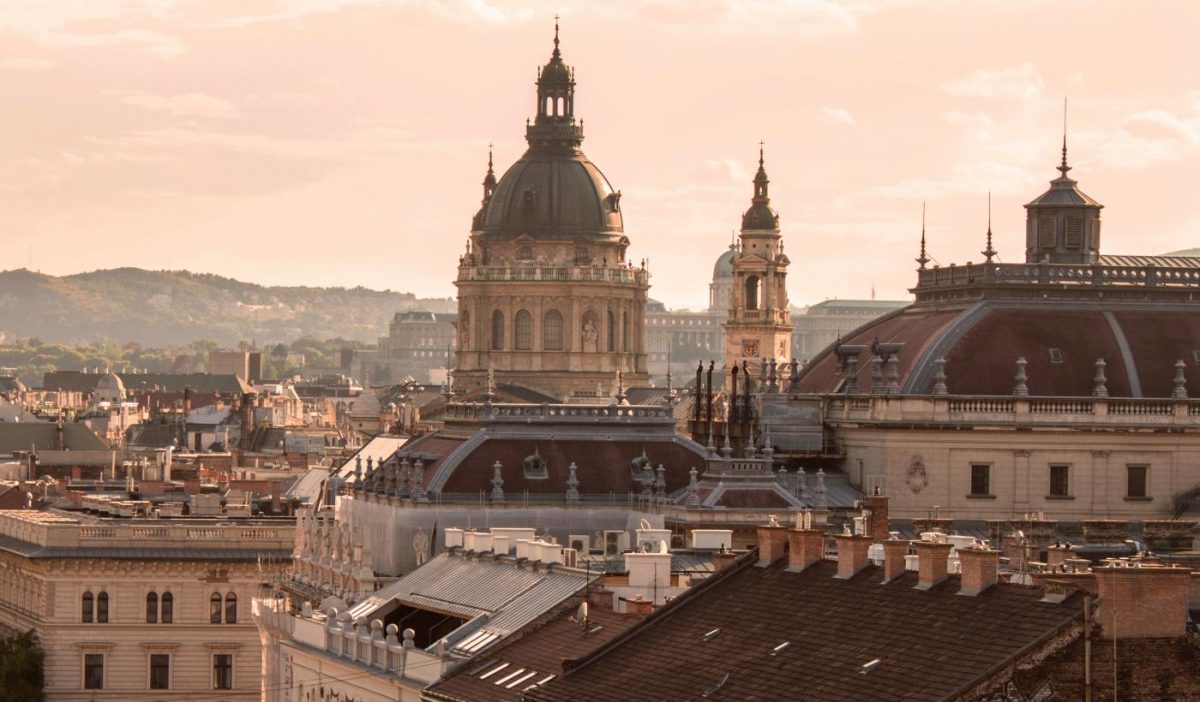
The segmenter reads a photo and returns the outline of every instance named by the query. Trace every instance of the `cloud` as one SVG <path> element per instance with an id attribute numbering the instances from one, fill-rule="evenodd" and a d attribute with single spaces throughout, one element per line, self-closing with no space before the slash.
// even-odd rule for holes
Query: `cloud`
<path id="1" fill-rule="evenodd" d="M 951 95 L 958 97 L 976 97 L 996 99 L 1018 99 L 1035 97 L 1041 95 L 1045 81 L 1032 63 L 1024 63 L 1019 66 L 995 70 L 982 69 L 965 78 L 942 83 L 943 90 Z"/>
<path id="2" fill-rule="evenodd" d="M 863 202 L 884 199 L 916 200 L 968 194 L 981 194 L 991 192 L 1001 195 L 1018 194 L 1029 191 L 1030 183 L 1037 179 L 1027 170 L 1010 164 L 993 161 L 987 161 L 956 166 L 947 178 L 915 178 L 879 185 L 844 195 L 836 200 L 835 204 L 842 206 L 859 204 Z"/>
<path id="3" fill-rule="evenodd" d="M 33 38 L 44 46 L 61 49 L 128 47 L 156 57 L 165 58 L 175 58 L 186 52 L 187 47 L 181 40 L 157 31 L 141 29 L 126 29 L 117 31 L 87 33 L 63 31 L 53 31 L 36 34 Z"/>
<path id="4" fill-rule="evenodd" d="M 945 111 L 941 116 L 943 120 L 949 124 L 965 128 L 976 136 L 982 139 L 989 139 L 995 122 L 987 113 L 979 112 L 972 114 L 959 111 Z"/>
<path id="5" fill-rule="evenodd" d="M 197 92 L 168 95 L 159 95 L 135 91 L 108 91 L 108 94 L 116 95 L 125 103 L 149 110 L 162 112 L 178 117 L 208 119 L 223 119 L 238 116 L 238 110 L 233 104 L 220 98 Z"/>
<path id="6" fill-rule="evenodd" d="M 0 70 L 4 70 L 22 72 L 38 72 L 50 70 L 56 65 L 54 61 L 46 59 L 25 57 L 10 57 L 12 58 L 0 59 Z"/>
<path id="7" fill-rule="evenodd" d="M 823 106 L 821 109 L 823 120 L 829 123 L 844 125 L 852 125 L 857 122 L 851 113 L 844 109 L 827 106 Z"/>

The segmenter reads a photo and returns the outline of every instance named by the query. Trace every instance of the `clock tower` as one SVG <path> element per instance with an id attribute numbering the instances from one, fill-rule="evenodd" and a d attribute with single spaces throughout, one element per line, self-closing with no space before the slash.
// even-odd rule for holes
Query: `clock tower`
<path id="1" fill-rule="evenodd" d="M 748 370 L 757 375 L 762 364 L 773 359 L 782 364 L 789 361 L 792 329 L 786 285 L 786 269 L 789 262 L 784 254 L 778 215 L 770 206 L 768 191 L 769 182 L 765 169 L 763 152 L 760 146 L 759 168 L 754 180 L 754 193 L 750 208 L 744 213 L 737 248 L 732 261 L 733 277 L 728 316 L 724 325 L 726 334 L 726 367 L 746 363 Z"/>

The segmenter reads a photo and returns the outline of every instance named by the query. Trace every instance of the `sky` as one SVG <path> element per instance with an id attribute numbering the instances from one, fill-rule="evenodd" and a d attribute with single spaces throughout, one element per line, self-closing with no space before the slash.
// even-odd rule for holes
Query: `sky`
<path id="1" fill-rule="evenodd" d="M 805 305 L 831 298 L 907 298 L 926 204 L 929 253 L 941 265 L 981 260 L 991 192 L 993 231 L 1002 262 L 1023 259 L 1024 204 L 1045 190 L 1060 156 L 1064 97 L 1068 97 L 1070 160 L 1082 190 L 1105 204 L 1104 253 L 1153 254 L 1200 246 L 1200 210 L 1193 190 L 1200 161 L 1200 77 L 1194 52 L 1200 2 L 1096 0 L 775 0 L 513 0 L 5 0 L 0 12 L 0 270 L 26 266 L 55 275 L 122 266 L 209 272 L 265 284 L 369 287 L 448 297 L 478 201 L 490 142 L 500 172 L 524 152 L 524 120 L 533 113 L 535 70 L 549 58 L 555 13 L 561 14 L 562 55 L 577 70 L 576 115 L 586 120 L 584 150 L 622 194 L 631 259 L 649 259 L 653 297 L 674 308 L 705 306 L 713 261 L 725 250 L 749 200 L 759 141 L 764 141 L 773 205 L 781 214 L 792 302 Z"/>

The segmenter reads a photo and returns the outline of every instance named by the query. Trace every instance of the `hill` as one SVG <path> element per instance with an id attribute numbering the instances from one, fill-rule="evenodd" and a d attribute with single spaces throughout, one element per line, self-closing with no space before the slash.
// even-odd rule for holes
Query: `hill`
<path id="1" fill-rule="evenodd" d="M 134 342 L 150 346 L 181 345 L 203 337 L 228 346 L 241 340 L 286 341 L 301 337 L 334 338 L 372 342 L 385 333 L 387 322 L 396 311 L 418 308 L 449 312 L 455 308 L 451 299 L 420 299 L 409 293 L 370 290 L 364 288 L 268 287 L 208 274 L 123 268 L 56 277 L 22 269 L 0 272 L 0 330 L 8 339 L 36 337 L 44 341 L 71 344 L 95 341 Z"/>

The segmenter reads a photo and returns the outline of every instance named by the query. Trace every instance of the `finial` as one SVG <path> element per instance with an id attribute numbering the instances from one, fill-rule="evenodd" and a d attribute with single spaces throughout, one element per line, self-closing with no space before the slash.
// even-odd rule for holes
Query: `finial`
<path id="1" fill-rule="evenodd" d="M 927 264 L 930 260 L 926 253 L 926 229 L 925 225 L 926 213 L 926 204 L 923 200 L 922 207 L 922 224 L 920 244 L 920 254 L 916 261 L 919 264 L 920 270 L 924 270 Z"/>
<path id="2" fill-rule="evenodd" d="M 985 256 L 986 261 L 990 263 L 997 252 L 993 247 L 993 237 L 991 225 L 991 193 L 989 190 L 988 197 L 988 218 L 987 241 L 987 245 L 984 251 L 980 252 Z"/>
<path id="3" fill-rule="evenodd" d="M 557 13 L 555 16 L 555 25 L 554 46 L 553 57 L 560 57 L 559 44 L 559 21 L 560 17 Z"/>
<path id="4" fill-rule="evenodd" d="M 764 167 L 764 141 L 760 140 L 759 145 L 760 143 L 760 155 L 759 164 L 760 168 Z"/>
<path id="5" fill-rule="evenodd" d="M 1068 164 L 1067 157 L 1067 98 L 1064 96 L 1063 119 L 1063 139 L 1061 163 L 1058 168 L 1064 178 L 1071 168 Z"/>
<path id="6" fill-rule="evenodd" d="M 489 142 L 488 148 L 489 152 L 488 161 L 488 173 L 491 174 L 493 173 L 493 144 Z"/>

